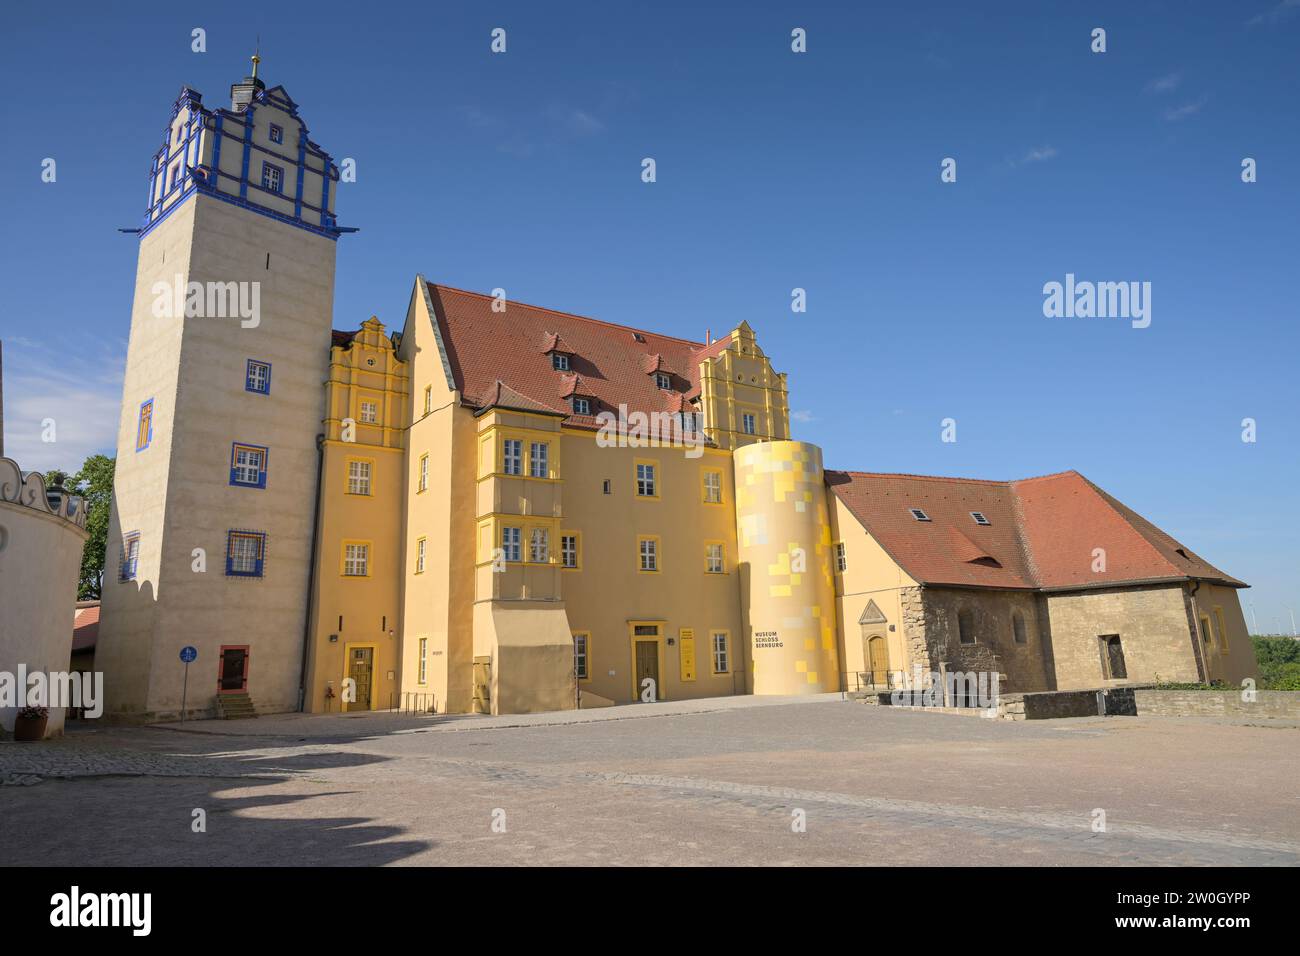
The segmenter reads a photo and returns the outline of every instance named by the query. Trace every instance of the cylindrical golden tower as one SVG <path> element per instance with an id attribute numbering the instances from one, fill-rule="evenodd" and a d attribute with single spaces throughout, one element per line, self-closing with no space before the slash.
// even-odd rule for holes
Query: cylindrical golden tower
<path id="1" fill-rule="evenodd" d="M 734 452 L 739 563 L 749 572 L 748 603 L 754 694 L 822 694 L 840 689 L 832 565 L 832 543 L 820 448 L 798 441 L 774 441 L 745 445 Z"/>

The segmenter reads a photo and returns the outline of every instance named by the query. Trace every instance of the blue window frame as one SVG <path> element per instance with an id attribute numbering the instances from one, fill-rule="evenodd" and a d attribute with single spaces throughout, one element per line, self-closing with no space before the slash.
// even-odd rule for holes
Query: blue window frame
<path id="1" fill-rule="evenodd" d="M 225 572 L 227 576 L 256 577 L 263 578 L 266 546 L 266 532 L 230 530 L 227 537 L 226 567 Z"/>
<path id="2" fill-rule="evenodd" d="M 248 359 L 246 370 L 246 390 L 262 394 L 269 394 L 271 377 L 271 363 Z"/>
<path id="3" fill-rule="evenodd" d="M 271 124 L 269 133 L 271 142 L 279 144 L 283 142 L 283 129 L 279 125 Z"/>
<path id="4" fill-rule="evenodd" d="M 284 179 L 283 168 L 270 163 L 264 162 L 262 172 L 262 188 L 270 192 L 278 194 L 281 193 Z"/>
<path id="5" fill-rule="evenodd" d="M 266 447 L 236 442 L 232 444 L 229 484 L 233 486 L 265 488 L 266 484 L 269 452 Z"/>
<path id="6" fill-rule="evenodd" d="M 154 406 L 154 399 L 151 398 L 141 403 L 138 414 L 136 451 L 142 451 L 149 447 L 152 439 L 153 431 L 152 427 Z"/>
<path id="7" fill-rule="evenodd" d="M 139 549 L 141 537 L 140 532 L 131 532 L 123 535 L 121 561 L 119 571 L 119 581 L 124 582 L 136 579 L 138 564 Z"/>

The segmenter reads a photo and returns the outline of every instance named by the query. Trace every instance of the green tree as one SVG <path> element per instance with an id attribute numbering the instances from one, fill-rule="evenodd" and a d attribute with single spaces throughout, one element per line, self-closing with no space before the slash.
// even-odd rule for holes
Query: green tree
<path id="1" fill-rule="evenodd" d="M 87 511 L 86 526 L 89 535 L 84 547 L 78 591 L 78 600 L 98 600 L 101 596 L 114 477 L 115 459 L 99 454 L 89 456 L 75 475 L 63 478 L 63 484 L 69 493 L 83 497 Z M 47 486 L 63 473 L 51 472 L 46 474 Z"/>

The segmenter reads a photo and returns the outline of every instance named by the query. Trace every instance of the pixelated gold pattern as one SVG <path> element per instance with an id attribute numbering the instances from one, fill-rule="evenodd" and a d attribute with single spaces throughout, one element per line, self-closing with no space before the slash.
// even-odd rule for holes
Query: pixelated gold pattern
<path id="1" fill-rule="evenodd" d="M 816 446 L 791 440 L 750 444 L 735 451 L 739 560 L 752 570 L 750 618 L 755 694 L 819 693 L 838 689 L 838 652 L 835 629 L 833 575 L 831 564 L 831 533 L 820 451 Z"/>

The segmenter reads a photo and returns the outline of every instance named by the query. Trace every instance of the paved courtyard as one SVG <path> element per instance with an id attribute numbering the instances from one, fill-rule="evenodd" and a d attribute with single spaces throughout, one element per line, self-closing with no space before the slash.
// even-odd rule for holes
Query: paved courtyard
<path id="1" fill-rule="evenodd" d="M 806 702 L 745 698 L 527 717 L 293 716 L 144 728 L 96 727 L 41 745 L 0 744 L 0 857 L 10 864 L 359 865 L 762 864 L 1300 865 L 1300 727 L 1287 722 L 1210 719 L 1112 718 L 1019 723 L 891 710 L 830 697 Z M 194 832 L 195 809 L 204 811 L 206 832 Z M 1104 812 L 1105 832 L 1094 832 L 1098 812 Z"/>

